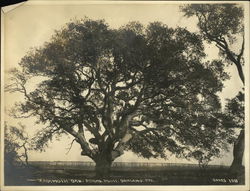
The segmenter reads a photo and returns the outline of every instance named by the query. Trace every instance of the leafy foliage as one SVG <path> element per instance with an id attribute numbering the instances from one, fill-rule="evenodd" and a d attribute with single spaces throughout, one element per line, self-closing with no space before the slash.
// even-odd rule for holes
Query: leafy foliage
<path id="1" fill-rule="evenodd" d="M 28 165 L 28 150 L 29 144 L 28 137 L 25 132 L 24 130 L 24 126 L 20 124 L 19 123 L 19 127 L 11 126 L 7 126 L 9 125 L 5 124 L 5 128 L 4 145 L 4 150 L 5 164 L 8 164 L 9 166 L 13 166 L 17 164 L 26 165 Z"/>
<path id="2" fill-rule="evenodd" d="M 198 17 L 199 21 L 198 25 L 200 29 L 204 32 L 204 35 L 209 34 L 212 36 L 216 37 L 220 37 L 225 36 L 228 38 L 233 38 L 234 40 L 234 35 L 236 35 L 239 33 L 243 32 L 244 29 L 243 24 L 243 8 L 236 4 L 191 4 L 193 5 L 184 6 L 182 10 L 185 12 L 185 16 L 189 17 L 195 15 Z"/>
<path id="3" fill-rule="evenodd" d="M 67 133 L 73 136 L 82 148 L 81 154 L 88 156 L 97 162 L 101 160 L 112 161 L 123 153 L 124 149 L 131 150 L 139 155 L 147 158 L 154 157 L 166 157 L 167 150 L 181 157 L 193 157 L 191 153 L 195 150 L 204 150 L 218 153 L 219 149 L 227 147 L 221 138 L 229 136 L 229 131 L 225 131 L 220 122 L 217 118 L 221 112 L 220 102 L 216 93 L 222 90 L 223 86 L 222 81 L 228 77 L 221 66 L 220 61 L 202 62 L 205 55 L 201 37 L 182 28 L 173 29 L 159 22 L 154 22 L 145 27 L 139 23 L 133 22 L 116 30 L 110 29 L 104 21 L 84 19 L 68 23 L 65 27 L 55 33 L 50 42 L 45 43 L 41 48 L 35 49 L 26 55 L 20 62 L 21 70 L 12 70 L 13 83 L 6 88 L 10 91 L 17 91 L 23 93 L 25 97 L 25 101 L 16 105 L 16 113 L 20 116 L 36 116 L 38 123 L 46 124 L 46 129 L 38 134 L 38 149 L 43 148 L 49 138 L 56 133 Z M 37 84 L 33 84 L 32 89 L 29 85 L 34 78 L 39 79 Z M 85 136 L 87 132 L 90 136 Z"/>
<path id="4" fill-rule="evenodd" d="M 219 49 L 220 56 L 228 63 L 236 66 L 240 79 L 244 86 L 245 82 L 244 71 L 243 72 L 244 62 L 244 51 L 245 47 L 244 28 L 244 11 L 241 5 L 232 3 L 234 4 L 200 4 L 186 5 L 182 7 L 182 11 L 184 12 L 186 17 L 196 16 L 198 19 L 198 26 L 203 37 L 208 43 L 214 43 Z M 244 151 L 244 139 L 245 135 L 244 130 L 244 94 L 240 92 L 234 99 L 228 101 L 226 107 L 226 111 L 224 116 L 223 125 L 226 127 L 231 127 L 227 129 L 231 132 L 230 128 L 235 127 L 241 128 L 241 131 L 237 139 L 233 141 L 229 139 L 231 143 L 234 142 L 234 146 L 233 153 L 234 159 L 231 166 L 231 170 L 236 172 L 241 171 Z"/>
<path id="5" fill-rule="evenodd" d="M 233 99 L 228 99 L 227 102 L 225 111 L 229 119 L 230 118 L 232 122 L 233 123 L 231 127 L 244 129 L 245 123 L 244 117 L 245 119 L 244 111 L 245 107 L 244 102 L 244 93 L 240 91 Z"/>
<path id="6" fill-rule="evenodd" d="M 240 5 L 236 4 L 192 4 L 190 5 L 184 5 L 181 9 L 187 17 L 196 16 L 198 19 L 198 26 L 203 37 L 209 43 L 215 43 L 218 48 L 219 48 L 220 54 L 229 64 L 235 64 L 239 73 L 239 76 L 244 85 L 244 75 L 242 69 L 243 64 L 244 66 L 244 60 L 243 56 L 244 50 L 244 10 Z M 237 45 L 242 42 L 241 46 Z"/>

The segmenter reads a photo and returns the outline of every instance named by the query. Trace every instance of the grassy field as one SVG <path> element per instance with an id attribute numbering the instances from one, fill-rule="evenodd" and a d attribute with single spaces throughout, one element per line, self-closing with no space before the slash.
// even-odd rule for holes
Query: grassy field
<path id="1" fill-rule="evenodd" d="M 228 168 L 212 166 L 202 170 L 197 166 L 172 166 L 165 166 L 161 167 L 152 165 L 148 166 L 143 165 L 119 166 L 112 167 L 110 177 L 100 179 L 95 177 L 94 167 L 92 165 L 72 167 L 63 165 L 46 165 L 38 165 L 28 168 L 5 169 L 5 185 L 233 185 L 244 184 L 244 177 L 230 174 Z"/>

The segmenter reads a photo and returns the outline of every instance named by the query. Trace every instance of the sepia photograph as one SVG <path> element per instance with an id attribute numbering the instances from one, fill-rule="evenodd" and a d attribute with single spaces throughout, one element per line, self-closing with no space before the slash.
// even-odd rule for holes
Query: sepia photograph
<path id="1" fill-rule="evenodd" d="M 109 186 L 115 190 L 121 189 L 128 190 L 143 188 L 158 190 L 192 188 L 203 190 L 234 190 L 247 191 L 249 187 L 249 2 L 239 1 L 93 1 L 34 1 L 2 8 L 1 13 L 1 177 L 1 190 L 32 190 L 68 188 L 86 190 L 105 190 L 101 186 Z"/>

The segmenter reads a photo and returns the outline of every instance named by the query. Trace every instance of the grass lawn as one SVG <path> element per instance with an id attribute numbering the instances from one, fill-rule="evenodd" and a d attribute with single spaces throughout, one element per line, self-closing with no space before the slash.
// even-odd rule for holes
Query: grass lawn
<path id="1" fill-rule="evenodd" d="M 29 168 L 24 168 L 6 169 L 5 174 L 5 186 L 38 185 L 233 185 L 244 184 L 244 176 L 237 176 L 229 173 L 228 169 L 219 169 L 214 168 L 212 169 L 202 170 L 198 168 L 181 168 L 183 167 L 164 169 L 155 168 L 148 169 L 138 168 L 124 168 L 112 169 L 110 176 L 105 178 L 100 179 L 95 177 L 95 173 L 93 169 L 66 169 L 61 168 L 53 169 L 37 167 L 33 167 Z"/>

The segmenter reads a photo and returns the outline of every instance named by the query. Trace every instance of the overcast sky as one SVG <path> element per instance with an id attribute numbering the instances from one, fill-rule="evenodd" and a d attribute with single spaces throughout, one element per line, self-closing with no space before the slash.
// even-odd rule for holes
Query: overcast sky
<path id="1" fill-rule="evenodd" d="M 179 4 L 155 4 L 133 4 L 130 2 L 126 4 L 95 4 L 73 5 L 34 5 L 24 4 L 5 14 L 4 26 L 5 30 L 5 71 L 17 66 L 19 61 L 32 47 L 42 46 L 45 41 L 48 41 L 56 29 L 60 29 L 63 25 L 73 19 L 80 19 L 86 16 L 91 19 L 105 19 L 111 28 L 117 28 L 131 21 L 138 21 L 146 25 L 150 22 L 156 21 L 160 21 L 166 24 L 170 27 L 175 27 L 179 26 L 184 27 L 193 32 L 198 31 L 196 25 L 197 20 L 184 18 L 179 11 Z M 64 137 L 59 141 L 53 141 L 48 149 L 44 153 L 30 152 L 30 160 L 90 160 L 80 155 L 80 147 L 75 143 L 71 151 L 66 156 L 67 149 L 73 138 L 72 137 Z M 225 87 L 220 96 L 223 102 L 227 98 L 231 98 L 235 96 L 242 86 L 234 67 L 229 69 L 232 78 L 225 83 Z M 21 99 L 20 94 L 5 94 L 5 103 L 7 111 L 11 107 L 15 101 Z M 139 159 L 129 151 L 115 161 L 142 161 L 149 162 L 145 159 Z M 208 59 L 218 58 L 218 50 L 214 45 L 207 46 Z M 232 159 L 230 152 L 221 159 L 213 161 L 213 163 L 220 164 L 230 164 Z M 22 120 L 27 127 L 28 132 L 32 132 L 39 127 L 32 124 L 34 120 Z M 167 162 L 186 162 L 188 161 L 177 159 L 173 155 Z M 154 159 L 150 162 L 162 162 L 162 160 Z M 15 119 L 8 123 L 18 123 Z M 6 116 L 6 120 L 10 121 L 10 118 Z"/>

